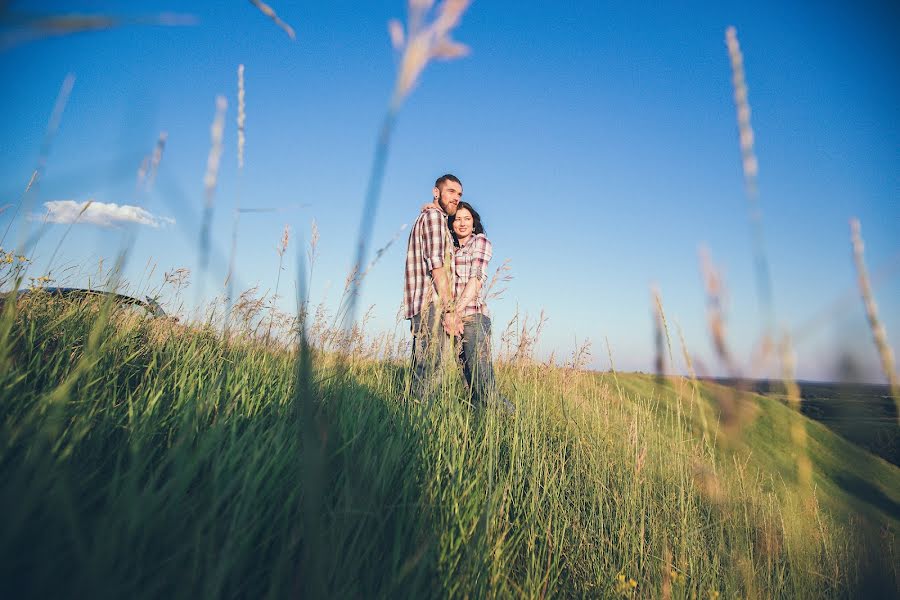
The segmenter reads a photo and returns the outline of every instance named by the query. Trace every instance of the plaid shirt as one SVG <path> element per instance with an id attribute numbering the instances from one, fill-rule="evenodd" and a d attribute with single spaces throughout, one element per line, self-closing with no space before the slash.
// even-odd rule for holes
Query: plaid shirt
<path id="1" fill-rule="evenodd" d="M 420 214 L 413 227 L 408 242 L 405 272 L 404 299 L 405 318 L 410 319 L 433 301 L 437 295 L 435 290 L 431 271 L 452 261 L 453 245 L 447 222 L 447 215 L 441 210 L 435 207 L 429 207 Z"/>
<path id="2" fill-rule="evenodd" d="M 475 234 L 462 246 L 456 250 L 454 262 L 454 269 L 456 276 L 454 298 L 460 298 L 468 281 L 473 278 L 481 279 L 482 288 L 472 301 L 461 310 L 463 317 L 481 313 L 486 315 L 488 314 L 486 302 L 481 298 L 488 276 L 488 265 L 492 255 L 492 243 L 482 234 Z"/>

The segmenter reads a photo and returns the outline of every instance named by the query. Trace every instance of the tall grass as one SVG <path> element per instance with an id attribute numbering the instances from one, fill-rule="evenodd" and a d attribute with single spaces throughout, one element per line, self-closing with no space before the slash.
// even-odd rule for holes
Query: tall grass
<path id="1" fill-rule="evenodd" d="M 375 151 L 360 228 L 356 264 L 333 322 L 320 305 L 313 316 L 302 288 L 297 317 L 280 313 L 250 290 L 231 303 L 238 208 L 235 212 L 226 292 L 193 324 L 142 318 L 104 302 L 78 302 L 36 293 L 17 301 L 7 298 L 0 320 L 0 505 L 6 524 L 0 532 L 2 590 L 24 597 L 95 596 L 134 597 L 531 597 L 796 598 L 844 597 L 897 588 L 895 517 L 872 511 L 861 516 L 828 470 L 863 465 L 871 482 L 888 469 L 840 442 L 779 403 L 699 383 L 681 331 L 679 336 L 689 379 L 667 375 L 676 370 L 661 294 L 654 292 L 658 348 L 657 377 L 584 372 L 591 345 L 585 341 L 562 367 L 532 360 L 544 321 L 513 320 L 500 340 L 508 351 L 498 370 L 501 391 L 517 405 L 514 414 L 470 410 L 457 374 L 448 369 L 436 401 L 424 403 L 408 398 L 406 340 L 367 334 L 355 311 L 395 117 L 429 61 L 462 57 L 469 49 L 450 38 L 469 0 L 410 1 L 406 31 L 397 20 L 388 25 L 398 57 L 398 75 Z M 742 156 L 755 230 L 760 232 L 755 185 L 757 172 L 742 56 L 733 28 L 726 36 L 733 67 Z M 211 133 L 199 251 L 201 272 L 208 266 L 212 209 L 221 156 L 226 99 L 219 96 Z M 720 278 L 709 260 L 704 270 L 714 346 L 730 373 L 735 365 L 726 343 Z M 0 285 L 21 282 L 27 260 L 1 250 Z M 242 173 L 244 148 L 244 66 L 238 70 L 238 165 Z M 756 236 L 761 305 L 773 313 L 760 234 Z M 162 135 L 153 158 L 142 164 L 137 184 L 151 186 L 166 140 Z M 177 302 L 190 274 L 181 270 L 166 274 Z M 295 33 L 266 3 L 250 1 L 293 39 Z M 318 234 L 314 227 L 307 260 L 313 270 Z M 287 239 L 286 229 L 279 253 L 278 286 Z M 31 182 L 39 180 L 46 151 Z"/>
<path id="2" fill-rule="evenodd" d="M 620 386 L 602 375 L 520 361 L 500 366 L 500 386 L 517 405 L 516 415 L 471 411 L 463 404 L 460 378 L 448 372 L 438 401 L 430 409 L 406 399 L 403 360 L 386 347 L 375 361 L 363 344 L 343 345 L 349 358 L 324 350 L 339 332 L 312 338 L 309 388 L 297 388 L 296 354 L 247 335 L 222 339 L 220 329 L 141 319 L 96 305 L 37 296 L 20 301 L 5 338 L 0 371 L 0 440 L 0 505 L 7 524 L 0 533 L 2 579 L 23 596 L 104 595 L 139 597 L 169 596 L 494 597 L 601 596 L 666 597 L 843 597 L 857 590 L 854 529 L 815 505 L 811 509 L 794 487 L 748 465 L 747 454 L 719 452 L 703 441 L 701 426 L 679 419 L 675 381 L 654 387 L 653 379 L 619 376 Z M 310 410 L 295 410 L 295 394 Z"/>

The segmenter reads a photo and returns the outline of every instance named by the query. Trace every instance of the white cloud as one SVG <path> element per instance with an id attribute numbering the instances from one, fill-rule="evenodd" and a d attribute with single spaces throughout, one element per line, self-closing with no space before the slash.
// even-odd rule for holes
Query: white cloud
<path id="1" fill-rule="evenodd" d="M 125 223 L 134 223 L 157 228 L 161 226 L 174 224 L 176 220 L 166 217 L 157 217 L 141 207 L 92 201 L 78 202 L 70 200 L 44 202 L 47 213 L 38 217 L 52 223 L 87 223 L 105 227 L 111 227 Z"/>

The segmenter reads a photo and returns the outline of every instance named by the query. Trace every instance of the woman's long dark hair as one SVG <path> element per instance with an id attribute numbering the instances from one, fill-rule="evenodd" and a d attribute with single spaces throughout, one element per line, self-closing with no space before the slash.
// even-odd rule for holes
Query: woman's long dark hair
<path id="1" fill-rule="evenodd" d="M 485 232 L 479 213 L 468 202 L 460 201 L 457 206 L 457 211 L 461 209 L 466 209 L 471 213 L 473 220 L 473 235 L 486 233 Z M 449 227 L 454 241 L 454 245 L 458 247 L 459 243 L 456 234 L 453 230 L 453 224 L 455 220 L 455 215 L 453 215 L 448 217 L 448 227 Z"/>

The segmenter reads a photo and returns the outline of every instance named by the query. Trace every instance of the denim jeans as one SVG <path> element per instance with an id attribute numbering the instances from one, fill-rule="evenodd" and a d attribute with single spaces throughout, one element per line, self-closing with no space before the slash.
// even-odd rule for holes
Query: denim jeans
<path id="1" fill-rule="evenodd" d="M 491 321 L 487 316 L 480 313 L 466 318 L 464 322 L 464 330 L 459 350 L 459 356 L 464 376 L 473 406 L 477 408 L 483 408 L 498 402 L 502 403 L 509 410 L 512 405 L 506 400 L 498 396 L 491 356 Z"/>
<path id="2" fill-rule="evenodd" d="M 443 354 L 443 350 L 446 345 L 446 335 L 436 309 L 433 305 L 423 309 L 420 313 L 411 317 L 411 331 L 413 336 L 412 351 L 412 366 L 411 373 L 412 377 L 411 394 L 413 398 L 430 404 L 440 384 L 441 376 L 440 368 Z"/>

